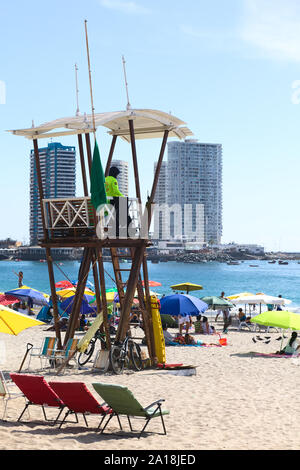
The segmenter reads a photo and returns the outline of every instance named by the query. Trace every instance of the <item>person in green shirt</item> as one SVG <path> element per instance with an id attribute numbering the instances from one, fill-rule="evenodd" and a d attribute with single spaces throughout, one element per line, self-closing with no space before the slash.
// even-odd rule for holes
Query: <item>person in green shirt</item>
<path id="1" fill-rule="evenodd" d="M 120 170 L 116 167 L 112 166 L 109 171 L 109 175 L 105 179 L 105 188 L 107 197 L 113 198 L 110 202 L 115 208 L 116 214 L 116 237 L 119 238 L 119 209 L 120 211 L 119 199 L 120 197 L 124 198 L 125 196 L 120 192 L 118 184 L 117 177 L 120 173 Z M 127 209 L 127 229 L 132 220 L 128 213 L 128 205 L 126 205 Z M 124 205 L 120 206 L 124 208 Z M 128 233 L 127 231 L 127 236 L 129 236 Z"/>
<path id="2" fill-rule="evenodd" d="M 120 173 L 120 170 L 116 167 L 111 167 L 109 171 L 109 175 L 105 179 L 105 185 L 106 195 L 109 197 L 124 197 L 124 196 L 119 190 L 118 184 L 117 177 Z"/>

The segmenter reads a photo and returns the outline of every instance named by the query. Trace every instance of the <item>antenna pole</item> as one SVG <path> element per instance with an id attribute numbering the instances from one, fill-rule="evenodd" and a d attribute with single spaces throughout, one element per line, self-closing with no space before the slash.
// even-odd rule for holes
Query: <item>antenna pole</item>
<path id="1" fill-rule="evenodd" d="M 90 88 L 91 102 L 92 112 L 93 128 L 94 138 L 96 141 L 96 135 L 95 116 L 95 112 L 93 100 L 92 80 L 91 77 L 90 61 L 89 46 L 88 39 L 87 24 L 87 20 L 85 20 L 85 31 L 86 37 L 87 57 L 88 61 L 89 77 Z"/>
<path id="2" fill-rule="evenodd" d="M 130 110 L 131 108 L 130 102 L 129 99 L 128 85 L 126 71 L 126 62 L 124 56 L 122 56 L 123 67 L 124 73 L 125 84 L 127 97 L 127 110 Z"/>
<path id="3" fill-rule="evenodd" d="M 76 97 L 77 105 L 76 116 L 78 116 L 80 115 L 79 104 L 79 97 L 78 80 L 78 67 L 76 63 L 75 66 L 75 72 L 76 88 Z"/>

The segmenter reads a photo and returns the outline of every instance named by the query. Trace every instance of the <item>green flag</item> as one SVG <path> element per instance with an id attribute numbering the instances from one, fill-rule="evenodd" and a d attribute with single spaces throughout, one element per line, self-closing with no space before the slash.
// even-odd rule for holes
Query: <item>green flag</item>
<path id="1" fill-rule="evenodd" d="M 91 172 L 91 201 L 93 205 L 96 210 L 102 204 L 106 204 L 107 200 L 105 188 L 105 178 L 101 162 L 99 149 L 98 145 L 96 140 L 93 154 L 93 158 Z"/>

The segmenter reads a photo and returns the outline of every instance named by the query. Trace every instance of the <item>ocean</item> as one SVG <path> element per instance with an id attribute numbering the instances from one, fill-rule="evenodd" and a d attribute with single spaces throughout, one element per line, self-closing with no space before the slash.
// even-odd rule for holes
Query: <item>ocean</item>
<path id="1" fill-rule="evenodd" d="M 270 264 L 266 261 L 245 261 L 237 265 L 228 265 L 224 263 L 213 262 L 193 264 L 170 262 L 155 264 L 148 262 L 149 279 L 160 282 L 162 286 L 150 289 L 160 294 L 172 294 L 171 285 L 186 282 L 196 283 L 203 286 L 203 290 L 192 293 L 197 297 L 215 295 L 219 296 L 222 291 L 227 295 L 243 292 L 250 292 L 255 293 L 262 292 L 269 295 L 277 296 L 281 294 L 285 298 L 293 301 L 288 307 L 294 309 L 300 307 L 300 264 L 296 261 L 289 261 L 289 265 Z M 50 294 L 50 287 L 48 275 L 47 263 L 24 261 L 0 261 L 0 292 L 4 292 L 18 287 L 18 279 L 16 273 L 22 270 L 24 275 L 23 284 Z M 80 264 L 78 261 L 64 261 L 54 263 L 55 282 L 66 279 L 76 280 Z M 105 263 L 106 279 L 107 288 L 111 288 L 115 285 L 109 276 L 113 276 L 113 270 L 110 263 Z M 93 282 L 93 277 L 91 271 L 88 280 Z M 258 267 L 249 267 L 253 263 Z"/>

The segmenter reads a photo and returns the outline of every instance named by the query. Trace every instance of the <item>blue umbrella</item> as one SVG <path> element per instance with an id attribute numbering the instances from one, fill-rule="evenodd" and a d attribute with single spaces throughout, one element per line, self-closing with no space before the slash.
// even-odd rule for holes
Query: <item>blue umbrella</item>
<path id="1" fill-rule="evenodd" d="M 94 296 L 84 294 L 82 300 L 80 310 L 81 315 L 82 314 L 88 314 L 97 313 L 97 307 L 92 307 L 89 302 L 93 301 L 94 300 Z M 64 301 L 60 303 L 60 306 L 61 310 L 69 314 L 71 313 L 73 304 L 75 297 L 75 295 L 65 299 Z"/>
<path id="2" fill-rule="evenodd" d="M 167 314 L 172 316 L 185 315 L 197 316 L 201 313 L 203 313 L 208 309 L 208 305 L 204 302 L 196 297 L 185 294 L 174 294 L 161 298 L 160 301 L 161 306 L 160 311 L 161 314 Z"/>
<path id="3" fill-rule="evenodd" d="M 49 301 L 49 296 L 48 296 L 37 290 L 31 288 L 27 286 L 22 286 L 21 288 L 17 288 L 10 291 L 5 292 L 6 295 L 13 295 L 21 300 L 25 302 L 29 302 L 29 298 L 31 300 L 33 304 L 42 306 L 44 305 L 48 305 Z"/>

